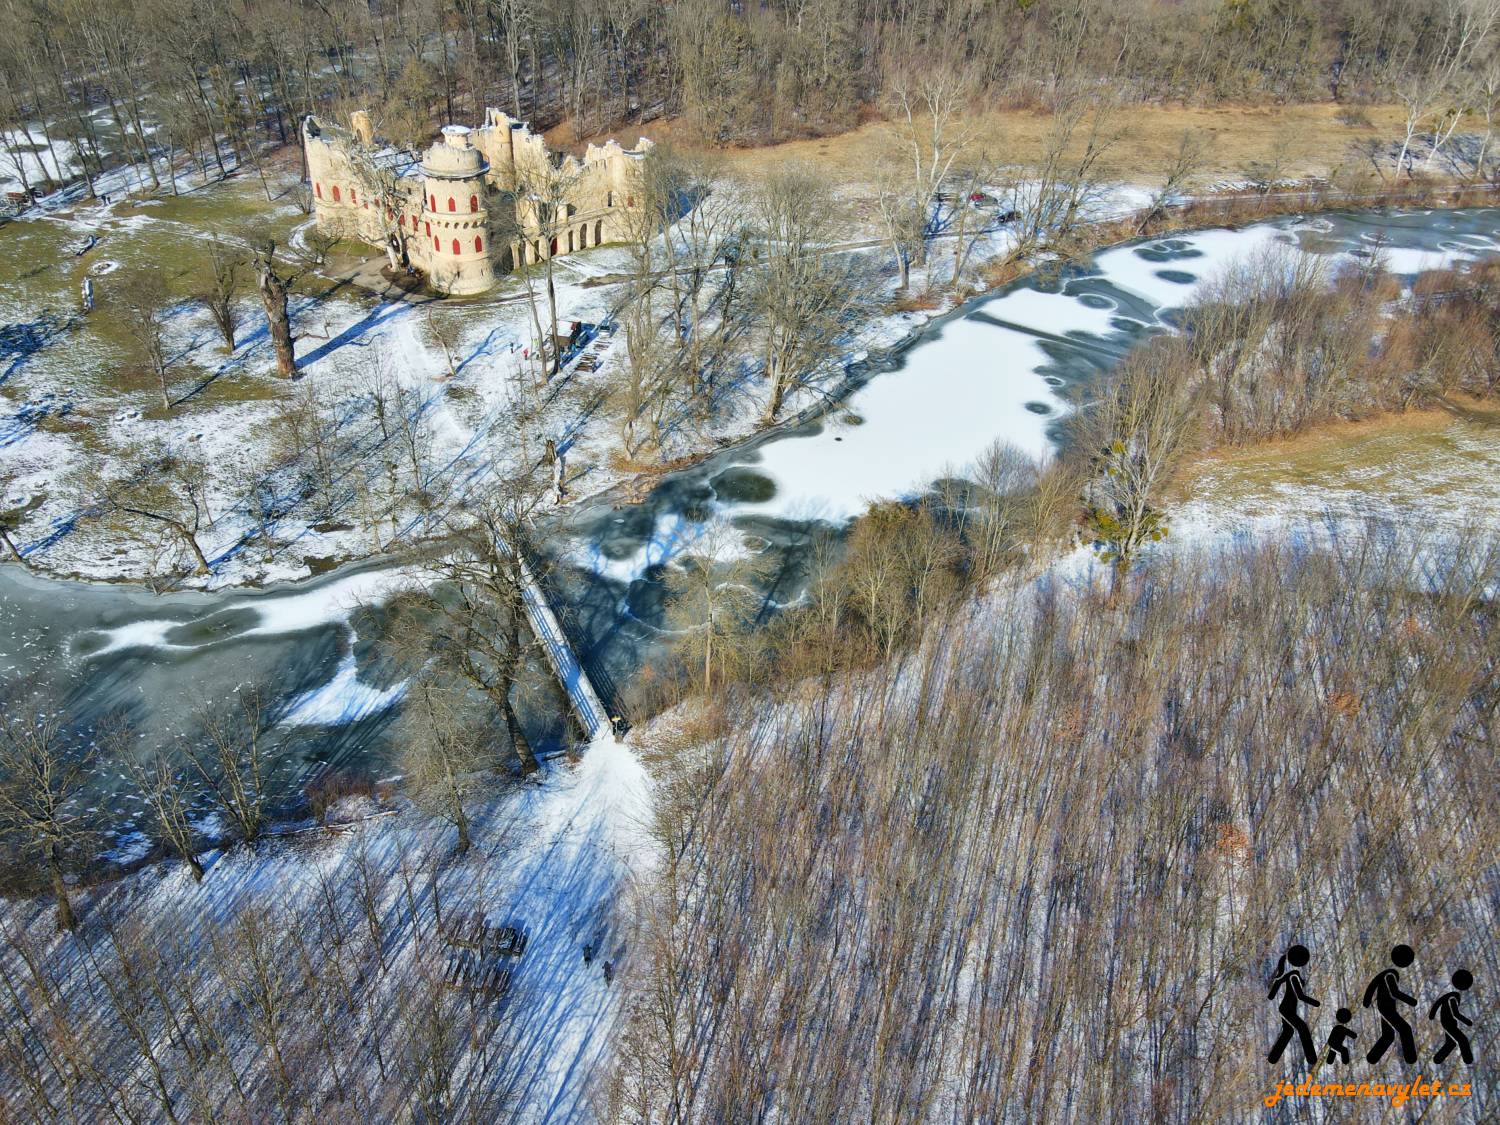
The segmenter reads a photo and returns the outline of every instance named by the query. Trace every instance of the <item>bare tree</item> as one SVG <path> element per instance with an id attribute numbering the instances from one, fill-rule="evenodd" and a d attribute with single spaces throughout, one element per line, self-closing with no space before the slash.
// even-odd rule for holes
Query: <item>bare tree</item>
<path id="1" fill-rule="evenodd" d="M 1111 105 L 1105 101 L 1075 93 L 1066 95 L 1054 113 L 1041 156 L 1035 166 L 1022 170 L 1010 190 L 1018 213 L 1016 257 L 1032 255 L 1051 244 L 1066 244 L 1086 210 L 1103 189 L 1099 163 L 1118 138 L 1112 129 Z"/>
<path id="2" fill-rule="evenodd" d="M 971 110 L 978 87 L 973 74 L 944 60 L 921 59 L 893 68 L 887 76 L 887 93 L 895 123 L 895 142 L 906 173 L 907 191 L 891 198 L 891 210 L 899 220 L 895 229 L 914 228 L 920 239 L 916 247 L 919 261 L 924 260 L 926 240 L 933 229 L 934 213 L 945 185 L 975 140 L 978 124 Z"/>
<path id="3" fill-rule="evenodd" d="M 476 797 L 494 784 L 485 774 L 495 764 L 485 727 L 478 719 L 462 685 L 442 683 L 428 675 L 410 686 L 402 716 L 403 751 L 401 761 L 404 780 L 413 800 L 426 812 L 451 824 L 457 831 L 456 849 L 461 855 L 471 847 L 471 806 Z"/>
<path id="4" fill-rule="evenodd" d="M 403 598 L 404 609 L 390 635 L 397 658 L 416 675 L 437 675 L 445 685 L 468 684 L 504 723 L 507 740 L 522 773 L 536 769 L 538 764 L 522 730 L 514 701 L 529 644 L 524 603 L 530 521 L 546 493 L 535 472 L 504 480 L 446 520 L 456 548 L 431 566 L 433 588 Z M 450 692 L 433 696 L 433 709 L 421 720 L 430 733 L 439 718 L 451 718 L 464 711 L 462 693 Z M 468 700 L 467 711 L 477 711 L 473 700 Z M 446 710 L 436 709 L 444 699 Z"/>
<path id="5" fill-rule="evenodd" d="M 1201 168 L 1209 147 L 1209 139 L 1204 135 L 1185 129 L 1180 138 L 1178 147 L 1162 184 L 1152 192 L 1137 229 L 1137 234 L 1144 234 L 1165 216 L 1170 206 Z"/>
<path id="6" fill-rule="evenodd" d="M 0 709 L 0 826 L 19 837 L 22 850 L 35 856 L 47 871 L 56 901 L 58 929 L 73 930 L 76 922 L 66 880 L 69 866 L 90 837 L 80 798 L 91 769 L 95 751 L 91 738 L 70 728 L 66 715 L 45 704 L 42 697 L 16 688 Z"/>
<path id="7" fill-rule="evenodd" d="M 224 352 L 233 353 L 235 346 L 235 337 L 238 318 L 236 302 L 241 290 L 243 258 L 237 249 L 222 239 L 215 238 L 209 244 L 208 251 L 210 274 L 198 299 L 208 311 L 224 341 Z"/>
<path id="8" fill-rule="evenodd" d="M 730 660 L 733 643 L 753 626 L 757 611 L 764 607 L 766 594 L 762 588 L 771 569 L 765 556 L 744 553 L 743 537 L 728 525 L 716 522 L 694 541 L 686 553 L 664 574 L 668 626 L 682 634 L 681 645 L 697 651 L 696 662 L 702 667 L 698 688 L 706 693 L 715 690 L 715 671 Z"/>
<path id="9" fill-rule="evenodd" d="M 568 161 L 560 165 L 549 162 L 526 163 L 520 170 L 518 208 L 521 214 L 520 229 L 542 250 L 541 261 L 547 300 L 549 334 L 537 342 L 547 360 L 548 376 L 558 373 L 561 363 L 554 259 L 562 250 L 560 241 L 571 217 L 573 206 L 570 199 L 579 174 L 576 162 Z M 533 320 L 538 319 L 529 276 L 526 282 L 533 309 Z"/>
<path id="10" fill-rule="evenodd" d="M 286 956 L 277 937 L 286 934 L 291 927 L 275 910 L 262 909 L 242 909 L 224 930 L 213 934 L 213 952 L 221 977 L 246 1016 L 256 1038 L 268 1053 L 280 1108 L 285 1120 L 293 1119 L 294 1075 L 289 1059 L 292 1053 L 294 1013 L 300 997 Z"/>
<path id="11" fill-rule="evenodd" d="M 808 169 L 793 167 L 772 172 L 758 193 L 754 209 L 757 260 L 753 263 L 751 301 L 760 331 L 764 373 L 770 387 L 762 420 L 768 423 L 778 419 L 786 394 L 795 383 L 827 359 L 834 340 L 843 330 L 843 316 L 863 297 L 864 285 L 852 261 L 827 250 L 834 239 L 837 209 L 826 184 Z"/>
<path id="12" fill-rule="evenodd" d="M 882 164 L 877 170 L 875 180 L 876 202 L 883 237 L 891 251 L 897 268 L 898 291 L 904 292 L 909 288 L 912 264 L 920 257 L 925 243 L 929 216 L 909 175 L 909 170 L 898 156 Z"/>
<path id="13" fill-rule="evenodd" d="M 258 685 L 244 685 L 236 693 L 235 703 L 221 709 L 205 706 L 199 710 L 194 735 L 183 742 L 183 751 L 195 774 L 208 790 L 243 842 L 252 844 L 261 834 L 267 822 L 267 791 L 268 771 L 265 742 L 276 718 L 267 708 L 266 690 Z"/>
<path id="14" fill-rule="evenodd" d="M 89 517 L 107 523 L 159 551 L 164 545 L 159 533 L 164 528 L 171 534 L 165 545 L 174 545 L 188 551 L 199 574 L 207 574 L 212 570 L 199 538 L 214 522 L 210 507 L 208 471 L 201 459 L 192 454 L 172 452 L 160 443 L 148 446 L 141 456 L 126 466 L 126 474 L 114 479 L 102 476 L 100 467 L 93 466 L 84 476 L 84 489 L 93 496 L 96 504 Z"/>
<path id="15" fill-rule="evenodd" d="M 283 378 L 293 378 L 297 371 L 293 336 L 288 308 L 288 289 L 290 277 L 276 259 L 276 243 L 268 239 L 256 247 L 255 254 L 255 265 L 258 287 L 276 357 L 278 373 Z"/>
<path id="16" fill-rule="evenodd" d="M 121 302 L 136 349 L 157 383 L 163 411 L 169 411 L 172 405 L 168 382 L 171 363 L 171 356 L 166 337 L 167 320 L 172 304 L 159 271 L 150 270 L 134 276 L 124 288 Z"/>
<path id="17" fill-rule="evenodd" d="M 161 837 L 189 868 L 195 882 L 201 882 L 206 872 L 197 856 L 196 835 L 189 820 L 188 795 L 190 784 L 187 772 L 174 764 L 160 748 L 148 750 L 136 745 L 137 735 L 121 720 L 107 728 L 101 739 L 115 758 L 124 762 L 147 805 Z"/>
<path id="18" fill-rule="evenodd" d="M 1081 444 L 1092 456 L 1093 471 L 1084 493 L 1086 535 L 1093 541 L 1101 559 L 1111 565 L 1116 592 L 1145 546 L 1163 538 L 1168 530 L 1161 495 L 1182 457 L 1190 451 L 1195 419 L 1192 398 L 1192 363 L 1186 347 L 1179 339 L 1164 339 L 1132 354 L 1121 367 L 1109 389 L 1087 413 Z"/>

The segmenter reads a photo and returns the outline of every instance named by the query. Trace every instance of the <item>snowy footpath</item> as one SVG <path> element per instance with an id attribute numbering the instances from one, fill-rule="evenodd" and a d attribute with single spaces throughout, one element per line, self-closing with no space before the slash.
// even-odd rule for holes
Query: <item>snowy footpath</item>
<path id="1" fill-rule="evenodd" d="M 455 1044 L 451 1073 L 457 1105 L 503 1107 L 503 1120 L 553 1123 L 594 1119 L 598 1085 L 607 1079 L 612 1043 L 625 1005 L 624 966 L 634 956 L 632 924 L 620 905 L 629 882 L 651 875 L 650 780 L 631 746 L 606 734 L 588 745 L 576 762 L 555 761 L 529 780 L 474 809 L 472 849 L 456 855 L 453 832 L 405 807 L 330 830 L 320 828 L 200 857 L 208 874 L 196 885 L 183 863 L 161 862 L 76 897 L 82 924 L 74 937 L 54 932 L 50 899 L 12 900 L 3 906 L 5 932 L 33 944 L 83 1009 L 98 981 L 89 971 L 116 973 L 108 933 L 139 926 L 161 972 L 196 988 L 199 1004 L 222 1010 L 223 1031 L 242 1074 L 264 1068 L 264 1048 L 227 1003 L 223 949 L 241 939 L 235 927 L 249 914 L 266 927 L 293 1003 L 291 1020 L 313 1023 L 305 957 L 330 925 L 347 931 L 336 958 L 358 981 L 345 1066 L 375 1088 L 373 1041 L 386 1053 L 381 1070 L 410 1048 L 412 998 L 441 978 L 454 951 L 443 934 L 477 911 L 495 926 L 517 925 L 527 934 L 523 955 L 508 960 L 512 979 L 502 999 L 459 996 L 452 1017 L 469 1029 Z M 358 946 L 370 929 L 380 931 L 379 948 Z M 367 798 L 354 798 L 366 814 L 376 812 Z M 491 1100 L 474 1100 L 481 1086 Z"/>

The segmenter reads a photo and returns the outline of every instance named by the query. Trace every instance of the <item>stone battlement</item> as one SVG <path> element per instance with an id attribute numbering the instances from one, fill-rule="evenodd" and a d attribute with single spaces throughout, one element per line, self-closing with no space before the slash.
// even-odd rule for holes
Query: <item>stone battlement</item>
<path id="1" fill-rule="evenodd" d="M 569 155 L 559 160 L 527 125 L 491 107 L 478 129 L 451 123 L 421 156 L 378 143 L 367 114 L 356 110 L 347 129 L 307 116 L 302 133 L 318 228 L 338 237 L 357 239 L 385 249 L 397 269 L 408 264 L 424 271 L 434 288 L 457 295 L 484 292 L 504 273 L 555 256 L 634 238 L 640 213 L 639 162 L 652 146 L 643 137 L 632 151 L 613 141 L 587 147 L 582 159 Z"/>

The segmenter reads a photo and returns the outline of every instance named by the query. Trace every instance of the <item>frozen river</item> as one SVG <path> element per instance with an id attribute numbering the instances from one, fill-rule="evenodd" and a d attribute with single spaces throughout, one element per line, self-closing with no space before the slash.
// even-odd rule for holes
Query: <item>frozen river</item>
<path id="1" fill-rule="evenodd" d="M 548 531 L 558 592 L 592 669 L 623 685 L 658 651 L 661 570 L 710 541 L 721 550 L 772 552 L 779 566 L 772 598 L 783 603 L 799 593 L 807 548 L 816 531 L 845 524 L 874 500 L 917 496 L 945 477 L 959 476 L 998 438 L 1044 458 L 1055 448 L 1058 423 L 1096 378 L 1142 339 L 1167 329 L 1201 284 L 1230 263 L 1274 248 L 1352 261 L 1379 252 L 1402 275 L 1500 251 L 1500 210 L 1335 214 L 1180 235 L 1114 248 L 1050 281 L 1027 279 L 971 302 L 928 328 L 902 353 L 860 369 L 858 389 L 818 420 L 739 445 L 661 481 L 642 502 L 619 507 L 603 500 L 568 509 Z M 314 581 L 266 591 L 153 595 L 133 587 L 59 581 L 0 566 L 0 674 L 9 679 L 35 674 L 60 685 L 76 707 L 95 714 L 124 711 L 149 739 L 170 738 L 203 706 L 221 706 L 246 684 L 265 683 L 280 702 L 276 788 L 289 802 L 315 769 L 349 764 L 378 773 L 388 767 L 390 720 L 399 710 L 402 686 L 382 663 L 362 607 L 376 609 L 401 580 L 392 570 L 352 565 Z M 563 737 L 555 700 L 538 672 L 526 711 L 537 742 Z"/>

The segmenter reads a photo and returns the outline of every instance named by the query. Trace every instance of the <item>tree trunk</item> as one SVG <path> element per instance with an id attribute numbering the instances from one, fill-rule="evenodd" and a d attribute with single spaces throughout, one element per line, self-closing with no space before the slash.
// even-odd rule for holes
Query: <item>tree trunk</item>
<path id="1" fill-rule="evenodd" d="M 468 819 L 464 811 L 462 800 L 455 794 L 454 806 L 455 810 L 454 822 L 458 832 L 457 850 L 459 854 L 465 854 L 470 848 L 472 843 L 470 833 Z"/>
<path id="2" fill-rule="evenodd" d="M 258 272 L 258 284 L 277 360 L 278 374 L 286 379 L 294 377 L 297 369 L 289 317 L 287 295 L 285 285 L 268 263 L 261 263 Z"/>
<path id="3" fill-rule="evenodd" d="M 781 409 L 785 390 L 782 373 L 782 366 L 777 360 L 775 349 L 768 350 L 766 365 L 767 373 L 771 379 L 771 391 L 762 422 L 768 425 L 775 422 Z"/>
<path id="4" fill-rule="evenodd" d="M 10 529 L 0 526 L 0 546 L 5 547 L 5 552 L 11 560 L 23 566 L 29 566 L 10 534 Z"/>
<path id="5" fill-rule="evenodd" d="M 508 734 L 523 774 L 530 774 L 540 768 L 540 764 L 528 742 L 521 728 L 513 706 L 507 696 L 503 708 Z"/>
<path id="6" fill-rule="evenodd" d="M 551 339 L 552 361 L 549 375 L 556 375 L 560 369 L 561 361 L 561 349 L 558 343 L 558 318 L 551 248 L 551 240 L 548 244 L 549 252 L 546 261 L 546 271 L 547 289 L 551 327 Z"/>
<path id="7" fill-rule="evenodd" d="M 711 611 L 706 626 L 707 631 L 705 642 L 704 667 L 704 692 L 712 692 L 712 676 L 713 634 L 714 623 Z"/>
<path id="8" fill-rule="evenodd" d="M 77 927 L 77 920 L 72 907 L 67 886 L 54 847 L 54 854 L 50 864 L 52 884 L 57 903 L 56 920 L 58 931 L 71 931 Z"/>
<path id="9" fill-rule="evenodd" d="M 196 561 L 199 574 L 211 574 L 211 567 L 192 531 L 182 524 L 173 524 L 179 535 L 189 547 Z"/>

